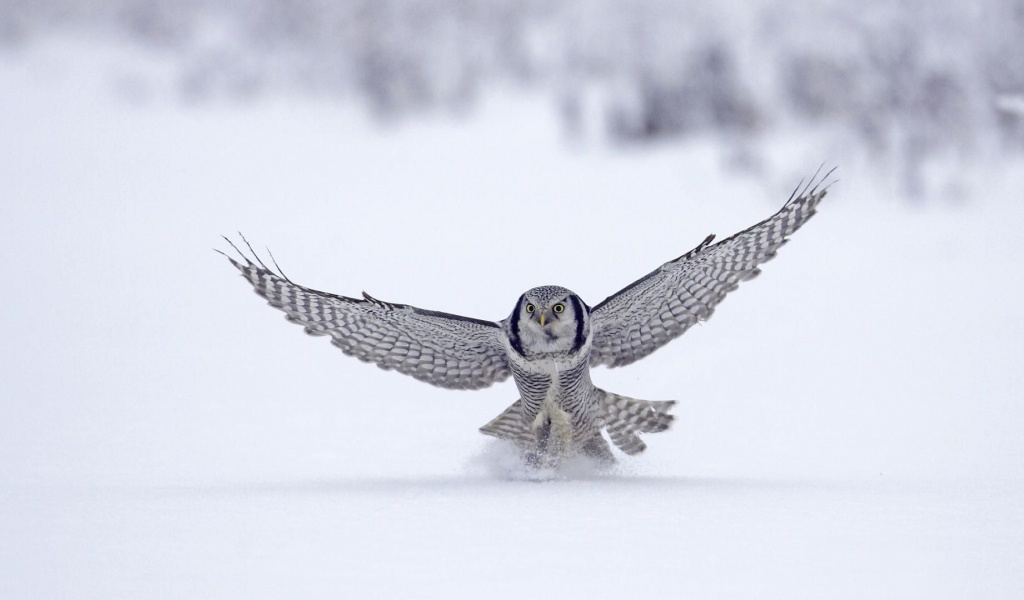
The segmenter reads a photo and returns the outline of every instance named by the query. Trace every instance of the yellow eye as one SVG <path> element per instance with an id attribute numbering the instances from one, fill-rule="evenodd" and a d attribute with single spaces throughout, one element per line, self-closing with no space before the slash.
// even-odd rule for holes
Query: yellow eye
<path id="1" fill-rule="evenodd" d="M 534 305 L 530 303 L 528 303 L 525 308 L 526 312 L 529 313 L 533 313 L 535 309 Z"/>
<path id="2" fill-rule="evenodd" d="M 554 313 L 559 314 L 563 313 L 565 308 L 564 304 L 559 303 L 553 306 L 552 309 Z"/>

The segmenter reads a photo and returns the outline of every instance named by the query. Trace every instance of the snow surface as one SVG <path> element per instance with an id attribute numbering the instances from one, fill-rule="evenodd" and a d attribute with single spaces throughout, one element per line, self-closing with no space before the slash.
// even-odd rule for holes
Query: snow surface
<path id="1" fill-rule="evenodd" d="M 767 140 L 777 158 L 760 176 L 729 171 L 714 139 L 631 151 L 565 143 L 549 105 L 511 90 L 496 93 L 466 120 L 431 118 L 379 128 L 356 110 L 323 101 L 281 96 L 248 104 L 137 103 L 108 95 L 110 58 L 98 48 L 43 45 L 0 57 L 0 281 L 4 281 L 0 339 L 0 598 L 557 597 L 1024 598 L 1024 320 L 1020 315 L 1024 165 L 969 166 L 972 200 L 917 208 L 892 197 L 872 172 L 858 168 L 855 149 L 822 148 L 802 132 Z M 227 248 L 219 236 L 241 230 L 259 247 L 268 244 L 293 280 L 350 296 L 365 290 L 380 298 L 489 319 L 504 318 L 523 289 L 542 284 L 566 285 L 594 304 L 665 260 L 686 252 L 711 231 L 727 235 L 774 212 L 798 180 L 825 159 L 840 162 L 840 180 L 816 217 L 757 278 L 733 294 L 708 323 L 635 366 L 594 372 L 597 385 L 638 398 L 679 400 L 673 431 L 648 437 L 649 451 L 612 474 L 570 473 L 542 483 L 509 476 L 502 448 L 476 431 L 516 398 L 511 382 L 478 392 L 446 391 L 348 359 L 322 339 L 309 338 L 260 301 L 212 248 Z"/>

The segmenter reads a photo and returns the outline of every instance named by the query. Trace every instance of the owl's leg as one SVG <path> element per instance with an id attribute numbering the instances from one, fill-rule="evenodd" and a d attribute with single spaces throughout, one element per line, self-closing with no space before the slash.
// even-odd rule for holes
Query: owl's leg
<path id="1" fill-rule="evenodd" d="M 537 469 L 553 468 L 558 465 L 549 449 L 548 438 L 550 434 L 550 422 L 546 428 L 542 426 L 539 432 L 545 439 L 540 440 L 528 422 L 524 420 L 522 414 L 522 400 L 517 400 L 501 414 L 480 429 L 481 433 L 511 442 L 519 447 L 524 464 Z"/>
<path id="2" fill-rule="evenodd" d="M 533 448 L 524 448 L 521 456 L 522 460 L 525 465 L 534 469 L 557 469 L 560 462 L 559 457 L 544 451 L 538 447 Z"/>
<path id="3" fill-rule="evenodd" d="M 558 467 L 565 452 L 564 444 L 555 431 L 556 427 L 547 415 L 541 413 L 530 428 L 535 438 L 535 443 L 526 449 L 523 456 L 525 463 L 535 468 L 554 469 Z"/>
<path id="4" fill-rule="evenodd" d="M 584 444 L 581 448 L 582 453 L 602 466 L 610 466 L 616 463 L 617 461 L 604 437 L 599 432 Z"/>

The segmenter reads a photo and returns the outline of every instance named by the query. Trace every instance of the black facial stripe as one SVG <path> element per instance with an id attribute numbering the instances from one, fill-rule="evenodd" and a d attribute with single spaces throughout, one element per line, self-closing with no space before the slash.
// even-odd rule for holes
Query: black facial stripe
<path id="1" fill-rule="evenodd" d="M 586 316 L 580 300 L 575 294 L 571 294 L 569 298 L 573 306 L 576 320 L 576 328 L 574 344 L 572 351 L 574 353 L 580 350 L 585 342 L 584 331 L 584 319 Z"/>
<path id="2" fill-rule="evenodd" d="M 524 293 L 518 301 L 510 319 L 509 326 L 509 334 L 510 344 L 515 352 L 521 356 L 525 356 L 519 332 L 520 320 L 520 313 L 524 306 L 526 298 Z"/>

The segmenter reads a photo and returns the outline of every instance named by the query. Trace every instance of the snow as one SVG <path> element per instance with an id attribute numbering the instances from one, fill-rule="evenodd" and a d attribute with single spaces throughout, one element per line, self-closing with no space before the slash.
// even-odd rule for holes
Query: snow
<path id="1" fill-rule="evenodd" d="M 883 178 L 858 164 L 857 149 L 819 147 L 804 131 L 763 141 L 774 161 L 761 175 L 732 171 L 713 138 L 627 151 L 563 140 L 553 106 L 525 92 L 497 89 L 467 119 L 428 118 L 380 127 L 351 106 L 281 95 L 241 104 L 136 103 L 108 94 L 110 62 L 142 59 L 89 47 L 41 44 L 0 58 L 0 276 L 5 292 L 0 324 L 0 594 L 1 598 L 390 597 L 652 596 L 1010 598 L 1024 596 L 1024 375 L 1020 223 L 1024 165 L 1006 160 L 992 167 L 951 163 L 973 186 L 971 199 L 920 207 L 893 197 Z M 635 366 L 593 372 L 596 385 L 637 398 L 679 400 L 672 431 L 647 437 L 649 451 L 610 474 L 571 472 L 542 483 L 506 476 L 502 448 L 475 431 L 516 399 L 511 382 L 478 392 L 444 391 L 345 357 L 323 340 L 308 337 L 253 295 L 214 248 L 227 248 L 219 236 L 241 230 L 259 249 L 268 244 L 291 278 L 312 287 L 493 319 L 504 318 L 523 289 L 542 284 L 565 284 L 593 304 L 714 232 L 725 235 L 766 217 L 825 159 L 840 162 L 840 179 L 817 215 L 755 280 L 741 286 L 707 323 Z"/>

